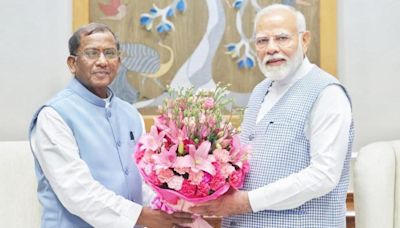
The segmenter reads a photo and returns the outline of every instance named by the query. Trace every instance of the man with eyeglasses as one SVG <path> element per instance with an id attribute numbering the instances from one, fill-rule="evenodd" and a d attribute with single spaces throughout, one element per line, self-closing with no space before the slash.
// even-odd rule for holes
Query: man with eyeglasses
<path id="1" fill-rule="evenodd" d="M 66 61 L 74 77 L 69 85 L 50 100 L 37 111 L 33 118 L 30 130 L 30 138 L 31 146 L 35 159 L 35 166 L 38 182 L 38 194 L 39 200 L 43 207 L 41 223 L 42 228 L 100 227 L 131 228 L 137 225 L 149 227 L 180 227 L 179 224 L 192 222 L 191 214 L 179 212 L 170 215 L 161 211 L 142 206 L 142 181 L 137 169 L 131 157 L 136 143 L 145 130 L 143 120 L 139 112 L 131 105 L 116 97 L 108 87 L 115 77 L 120 64 L 119 49 L 119 43 L 113 32 L 106 25 L 93 23 L 82 27 L 73 34 L 69 41 L 69 47 L 70 55 Z"/>
<path id="2" fill-rule="evenodd" d="M 305 54 L 309 45 L 311 34 L 306 30 L 305 19 L 302 13 L 289 6 L 276 4 L 267 7 L 258 12 L 255 19 L 255 46 L 257 53 L 259 66 L 266 79 L 256 86 L 249 100 L 242 124 L 241 141 L 252 145 L 253 152 L 250 158 L 250 171 L 245 180 L 243 191 L 234 191 L 215 201 L 192 207 L 191 212 L 224 216 L 222 227 L 267 227 L 271 228 L 288 227 L 314 228 L 329 227 L 345 227 L 346 197 L 349 179 L 349 163 L 353 138 L 353 125 L 350 100 L 343 86 L 332 76 L 310 62 Z"/>

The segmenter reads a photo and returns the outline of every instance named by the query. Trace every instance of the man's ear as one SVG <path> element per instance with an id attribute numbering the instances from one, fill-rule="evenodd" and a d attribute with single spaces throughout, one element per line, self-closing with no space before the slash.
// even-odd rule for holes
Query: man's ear
<path id="1" fill-rule="evenodd" d="M 301 36 L 301 43 L 303 50 L 303 54 L 305 55 L 308 49 L 311 39 L 311 33 L 310 31 L 306 31 L 301 34 L 302 38 Z"/>
<path id="2" fill-rule="evenodd" d="M 76 60 L 76 56 L 69 56 L 67 59 L 67 64 L 69 68 L 71 73 L 74 75 L 75 75 L 76 71 L 76 65 L 75 67 Z"/>

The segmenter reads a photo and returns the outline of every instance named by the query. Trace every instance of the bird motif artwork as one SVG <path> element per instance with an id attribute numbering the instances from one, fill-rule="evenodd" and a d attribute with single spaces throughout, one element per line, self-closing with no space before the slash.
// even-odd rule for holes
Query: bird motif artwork
<path id="1" fill-rule="evenodd" d="M 122 3 L 121 0 L 110 0 L 109 3 L 103 3 L 99 2 L 98 5 L 105 17 L 102 19 L 116 20 L 120 20 L 126 16 L 127 10 L 127 5 Z"/>
<path id="2" fill-rule="evenodd" d="M 90 14 L 91 20 L 107 24 L 113 28 L 120 40 L 121 62 L 118 74 L 111 87 L 118 97 L 149 113 L 153 112 L 167 94 L 166 90 L 167 86 L 174 88 L 186 88 L 193 87 L 197 89 L 213 90 L 218 82 L 231 84 L 227 95 L 235 101 L 235 105 L 239 107 L 245 107 L 249 98 L 251 89 L 265 78 L 257 67 L 256 54 L 253 43 L 253 16 L 266 5 L 276 3 L 299 7 L 306 12 L 306 16 L 311 23 L 311 27 L 318 29 L 319 23 L 315 19 L 318 15 L 319 0 L 204 0 L 200 1 L 176 0 L 150 0 L 145 1 L 133 0 L 93 0 L 90 4 L 91 9 Z M 310 56 L 318 60 L 318 49 L 310 48 Z"/>
<path id="3" fill-rule="evenodd" d="M 123 55 L 119 72 L 111 87 L 117 96 L 130 103 L 133 103 L 137 101 L 141 95 L 140 92 L 130 85 L 128 81 L 127 74 L 129 71 L 138 73 L 142 78 L 141 83 L 141 87 L 144 87 L 145 80 L 150 79 L 154 81 L 162 90 L 166 90 L 165 86 L 158 80 L 167 73 L 171 68 L 174 62 L 174 52 L 172 48 L 164 44 L 161 41 L 157 44 L 162 48 L 166 49 L 169 53 L 169 59 L 164 62 L 161 62 L 161 57 L 157 50 L 149 46 L 137 43 L 121 43 L 121 51 Z"/>

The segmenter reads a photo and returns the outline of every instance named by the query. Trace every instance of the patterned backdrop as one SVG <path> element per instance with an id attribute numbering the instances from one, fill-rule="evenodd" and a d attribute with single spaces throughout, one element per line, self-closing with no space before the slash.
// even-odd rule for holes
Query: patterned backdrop
<path id="1" fill-rule="evenodd" d="M 312 32 L 312 45 L 308 52 L 309 59 L 316 64 L 320 64 L 319 0 L 187 0 L 158 0 L 154 1 L 130 0 L 89 0 L 89 21 L 94 22 L 100 22 L 109 25 L 120 39 L 122 52 L 122 64 L 117 77 L 112 86 L 118 96 L 140 108 L 143 114 L 149 114 L 154 113 L 154 109 L 166 95 L 166 86 L 179 87 L 214 88 L 216 83 L 231 84 L 229 96 L 233 97 L 238 106 L 242 107 L 246 105 L 250 93 L 253 87 L 264 78 L 258 69 L 255 52 L 252 41 L 253 35 L 253 22 L 255 14 L 263 7 L 273 3 L 281 3 L 294 6 L 305 14 L 308 27 Z"/>

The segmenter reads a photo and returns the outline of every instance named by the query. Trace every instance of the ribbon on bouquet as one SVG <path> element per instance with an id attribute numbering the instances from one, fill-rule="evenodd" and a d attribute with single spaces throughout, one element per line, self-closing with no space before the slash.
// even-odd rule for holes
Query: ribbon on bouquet
<path id="1" fill-rule="evenodd" d="M 176 211 L 182 211 L 189 212 L 188 208 L 194 204 L 182 199 L 177 199 L 176 204 L 173 204 L 163 199 L 162 196 L 158 195 L 152 200 L 151 205 L 153 209 L 159 209 L 167 213 L 171 214 Z M 193 215 L 192 219 L 194 219 L 193 223 L 189 224 L 182 224 L 180 225 L 188 226 L 192 228 L 212 228 L 212 226 L 199 215 Z"/>

